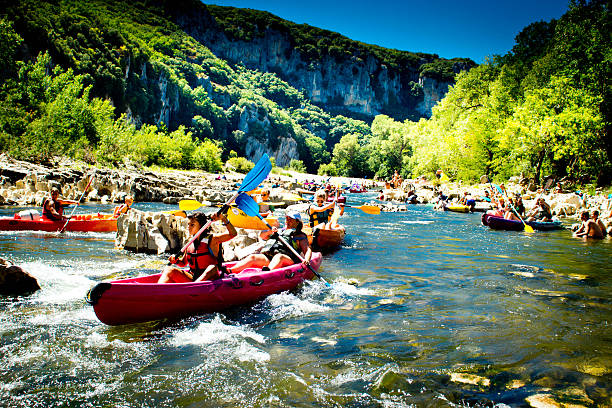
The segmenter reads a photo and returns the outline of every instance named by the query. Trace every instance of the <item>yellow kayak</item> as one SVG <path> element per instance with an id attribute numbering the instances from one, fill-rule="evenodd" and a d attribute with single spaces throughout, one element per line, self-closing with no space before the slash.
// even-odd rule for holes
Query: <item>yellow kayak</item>
<path id="1" fill-rule="evenodd" d="M 470 211 L 470 207 L 465 205 L 459 204 L 448 204 L 446 207 L 447 210 L 455 212 L 467 213 Z"/>
<path id="2" fill-rule="evenodd" d="M 267 230 L 269 229 L 260 218 L 246 215 L 243 211 L 236 207 L 231 207 L 227 214 L 228 219 L 235 227 L 240 228 L 259 230 Z M 264 219 L 268 222 L 267 223 L 274 227 L 279 225 L 279 222 L 277 218 L 273 216 L 269 216 Z"/>

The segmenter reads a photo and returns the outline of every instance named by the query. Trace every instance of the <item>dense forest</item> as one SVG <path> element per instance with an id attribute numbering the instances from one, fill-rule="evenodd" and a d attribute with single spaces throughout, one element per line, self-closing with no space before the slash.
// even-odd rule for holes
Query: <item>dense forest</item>
<path id="1" fill-rule="evenodd" d="M 494 56 L 485 63 L 459 75 L 455 85 L 433 111 L 433 117 L 428 120 L 398 122 L 386 116 L 378 116 L 371 125 L 371 135 L 347 135 L 335 146 L 332 161 L 327 171 L 342 174 L 387 176 L 392 169 L 399 169 L 404 176 L 432 175 L 438 168 L 458 179 L 474 181 L 484 174 L 503 179 L 518 175 L 538 179 L 550 175 L 583 184 L 593 183 L 608 185 L 612 178 L 612 142 L 610 135 L 612 92 L 612 49 L 610 39 L 612 31 L 608 1 L 572 2 L 568 12 L 557 21 L 532 23 L 516 36 L 514 48 L 503 56 Z"/>
<path id="2" fill-rule="evenodd" d="M 224 61 L 165 17 L 166 1 L 117 2 L 109 0 L 93 0 L 86 3 L 76 0 L 0 2 L 0 150 L 21 158 L 44 161 L 61 154 L 104 165 L 120 165 L 128 162 L 177 168 L 219 171 L 224 160 L 248 155 L 247 148 L 295 149 L 291 166 L 315 173 L 356 177 L 371 176 L 388 177 L 396 168 L 406 177 L 432 173 L 441 168 L 454 178 L 472 181 L 485 174 L 502 179 L 521 174 L 538 179 L 550 174 L 584 183 L 608 184 L 612 173 L 610 129 L 611 77 L 610 17 L 608 3 L 601 0 L 572 2 L 567 13 L 557 21 L 533 23 L 517 34 L 515 46 L 505 56 L 493 56 L 485 63 L 455 76 L 456 83 L 428 119 L 399 121 L 383 114 L 369 122 L 327 112 L 274 73 L 258 71 Z M 341 36 L 324 33 L 329 40 L 319 45 L 321 30 L 304 25 L 294 37 L 297 45 L 313 60 L 325 54 L 343 58 L 370 52 L 388 64 L 411 67 L 418 55 L 349 41 Z M 221 30 L 243 40 L 259 35 L 258 28 L 270 23 L 294 31 L 296 26 L 261 11 L 248 19 L 225 8 L 210 8 Z M 445 61 L 435 61 L 420 67 L 422 73 L 446 79 L 454 75 Z M 195 0 L 175 1 L 176 7 L 195 7 Z M 178 114 L 163 116 L 172 109 Z"/>

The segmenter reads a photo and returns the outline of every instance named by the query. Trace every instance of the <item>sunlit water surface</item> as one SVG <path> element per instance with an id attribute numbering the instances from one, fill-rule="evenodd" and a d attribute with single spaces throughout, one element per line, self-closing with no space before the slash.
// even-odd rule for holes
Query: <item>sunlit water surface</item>
<path id="1" fill-rule="evenodd" d="M 552 398 L 585 406 L 612 405 L 612 311 L 611 240 L 591 242 L 574 239 L 568 231 L 530 234 L 492 231 L 480 225 L 479 215 L 435 212 L 428 206 L 409 206 L 407 212 L 371 215 L 349 208 L 341 221 L 347 226 L 347 240 L 339 251 L 325 256 L 320 272 L 331 284 L 331 288 L 318 281 L 308 282 L 295 292 L 272 295 L 256 304 L 217 314 L 206 314 L 173 322 L 163 321 L 115 327 L 102 325 L 83 298 L 89 288 L 101 280 L 159 272 L 166 258 L 114 250 L 114 234 L 0 232 L 0 255 L 21 265 L 38 279 L 43 289 L 30 296 L 18 298 L 0 297 L 0 406 L 215 407 L 288 407 L 527 406 L 526 398 Z M 138 203 L 135 208 L 163 210 L 172 208 L 158 204 Z M 77 213 L 111 210 L 111 206 L 81 207 Z M 371 196 L 352 195 L 349 201 L 356 205 Z M 0 213 L 11 216 L 15 209 L 4 208 Z"/>

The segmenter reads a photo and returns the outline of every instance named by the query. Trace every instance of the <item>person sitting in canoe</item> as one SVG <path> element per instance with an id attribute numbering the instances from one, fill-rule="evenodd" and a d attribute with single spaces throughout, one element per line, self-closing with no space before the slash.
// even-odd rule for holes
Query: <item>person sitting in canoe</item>
<path id="1" fill-rule="evenodd" d="M 503 218 L 505 215 L 509 210 L 507 206 L 503 197 L 498 197 L 500 198 L 493 198 L 492 200 L 492 204 L 494 208 L 491 210 L 487 211 L 487 214 Z"/>
<path id="2" fill-rule="evenodd" d="M 303 225 L 301 217 L 299 213 L 294 211 L 286 214 L 286 225 L 284 229 L 278 232 L 277 228 L 261 232 L 260 237 L 266 241 L 263 247 L 259 251 L 246 257 L 228 269 L 228 273 L 238 273 L 247 268 L 262 268 L 266 267 L 271 270 L 301 262 L 302 261 L 291 252 L 279 239 L 275 238 L 275 234 L 279 235 L 298 253 L 304 258 L 305 264 L 308 264 L 312 255 L 312 251 L 309 245 L 307 236 L 302 230 Z"/>
<path id="3" fill-rule="evenodd" d="M 63 207 L 72 204 L 77 204 L 77 201 L 59 199 L 59 195 L 60 193 L 58 188 L 54 187 L 50 189 L 50 197 L 46 198 L 43 203 L 42 208 L 42 217 L 50 220 L 59 221 L 63 221 L 67 219 L 63 215 Z"/>
<path id="4" fill-rule="evenodd" d="M 552 214 L 549 206 L 543 198 L 539 198 L 536 202 L 536 206 L 527 214 L 527 221 L 533 221 L 550 222 L 552 219 Z"/>
<path id="5" fill-rule="evenodd" d="M 314 203 L 309 206 L 308 211 L 310 227 L 314 230 L 319 228 L 330 229 L 334 227 L 329 222 L 330 218 L 336 204 L 335 200 L 331 202 L 327 203 L 327 193 L 323 190 L 318 190 L 314 196 Z M 341 209 L 341 216 L 345 208 L 342 204 L 338 204 Z"/>
<path id="6" fill-rule="evenodd" d="M 130 209 L 134 201 L 133 197 L 129 195 L 127 195 L 124 200 L 124 204 L 123 204 L 114 208 L 113 217 L 116 218 L 121 215 L 127 213 Z"/>
<path id="7" fill-rule="evenodd" d="M 265 218 L 266 217 L 271 214 L 272 210 L 270 206 L 265 203 L 269 202 L 270 198 L 270 191 L 267 189 L 263 189 L 257 199 L 257 203 L 259 203 L 259 212 L 261 216 Z"/>
<path id="8" fill-rule="evenodd" d="M 600 239 L 604 238 L 604 235 L 598 223 L 591 219 L 588 211 L 585 210 L 580 213 L 580 218 L 582 222 L 580 227 L 574 234 L 575 237 L 595 238 Z"/>
<path id="9" fill-rule="evenodd" d="M 465 191 L 463 197 L 459 200 L 459 204 L 461 204 L 469 207 L 470 212 L 473 212 L 475 205 L 476 201 L 470 197 L 469 192 Z"/>
<path id="10" fill-rule="evenodd" d="M 157 283 L 177 283 L 202 281 L 215 279 L 220 276 L 219 270 L 223 261 L 221 244 L 234 238 L 237 234 L 236 230 L 224 214 L 218 217 L 216 213 L 212 215 L 212 220 L 216 221 L 220 220 L 227 229 L 227 233 L 215 234 L 210 234 L 202 239 L 202 235 L 192 243 L 187 249 L 183 258 L 179 259 L 174 255 L 169 256 L 169 261 L 172 265 L 165 266 L 163 272 Z M 207 215 L 201 212 L 196 212 L 188 216 L 188 228 L 191 236 L 195 235 L 208 221 Z M 188 270 L 180 268 L 189 266 Z"/>
<path id="11" fill-rule="evenodd" d="M 525 218 L 525 208 L 523 204 L 521 196 L 516 196 L 514 200 L 512 197 L 508 197 L 509 204 L 507 210 L 504 215 L 504 218 L 510 220 L 521 221 L 521 218 Z"/>

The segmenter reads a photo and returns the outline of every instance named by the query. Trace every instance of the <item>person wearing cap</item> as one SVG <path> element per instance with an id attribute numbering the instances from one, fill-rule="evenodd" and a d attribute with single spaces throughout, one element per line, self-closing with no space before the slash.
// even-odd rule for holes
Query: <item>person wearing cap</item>
<path id="1" fill-rule="evenodd" d="M 201 235 L 193 242 L 188 246 L 183 257 L 179 259 L 174 255 L 170 255 L 169 260 L 170 264 L 164 268 L 160 277 L 157 283 L 177 283 L 196 282 L 215 279 L 220 277 L 220 272 L 223 268 L 222 243 L 230 240 L 236 236 L 237 232 L 234 226 L 230 223 L 225 214 L 217 215 L 215 212 L 210 219 L 213 221 L 221 221 L 227 229 L 226 233 L 209 234 L 208 236 Z M 191 213 L 187 218 L 190 236 L 194 236 L 203 226 L 207 224 L 209 217 L 205 214 L 201 212 Z"/>
<path id="2" fill-rule="evenodd" d="M 113 214 L 115 218 L 119 216 L 120 215 L 127 213 L 130 209 L 134 201 L 133 197 L 129 195 L 127 195 L 124 200 L 124 204 L 123 204 L 119 206 L 115 207 Z"/>
<path id="3" fill-rule="evenodd" d="M 246 257 L 228 269 L 228 273 L 238 273 L 247 268 L 267 268 L 271 270 L 302 262 L 278 237 L 282 237 L 295 251 L 303 257 L 305 265 L 309 263 L 312 255 L 312 251 L 309 245 L 307 236 L 302 230 L 303 226 L 301 214 L 296 211 L 291 211 L 286 214 L 286 227 L 280 231 L 275 228 L 261 233 L 260 237 L 266 241 L 264 245 L 259 251 Z"/>
<path id="4" fill-rule="evenodd" d="M 63 207 L 72 204 L 77 204 L 77 201 L 59 199 L 60 192 L 58 188 L 54 187 L 50 189 L 50 197 L 46 198 L 43 203 L 42 208 L 42 216 L 50 220 L 58 221 L 62 221 L 67 219 L 63 216 Z"/>

